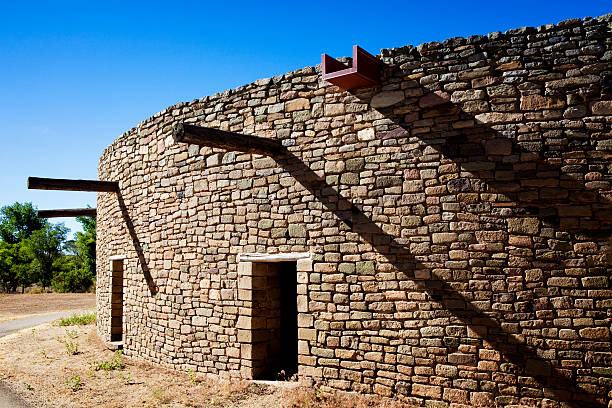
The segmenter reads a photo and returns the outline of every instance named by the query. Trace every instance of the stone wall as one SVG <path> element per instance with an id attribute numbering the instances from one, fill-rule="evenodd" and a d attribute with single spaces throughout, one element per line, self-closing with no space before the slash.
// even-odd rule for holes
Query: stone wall
<path id="1" fill-rule="evenodd" d="M 310 257 L 297 260 L 299 374 L 318 382 L 324 388 L 392 395 L 417 404 L 489 406 L 519 404 L 557 407 L 559 401 L 570 401 L 569 406 L 606 406 L 612 384 L 610 327 L 612 314 L 608 241 L 612 232 L 612 84 L 610 20 L 609 16 L 527 28 L 382 51 L 381 86 L 347 92 L 321 80 L 319 67 L 309 67 L 166 109 L 118 138 L 100 157 L 99 179 L 120 181 L 121 194 L 101 193 L 98 199 L 98 330 L 103 339 L 110 340 L 110 256 L 125 255 L 123 341 L 126 355 L 179 369 L 229 377 L 253 377 L 254 351 L 240 330 L 255 330 L 249 283 L 241 288 L 239 276 L 249 277 L 251 264 L 238 261 L 239 253 L 310 253 Z M 171 129 L 178 121 L 282 140 L 291 155 L 278 159 L 172 142 Z"/>

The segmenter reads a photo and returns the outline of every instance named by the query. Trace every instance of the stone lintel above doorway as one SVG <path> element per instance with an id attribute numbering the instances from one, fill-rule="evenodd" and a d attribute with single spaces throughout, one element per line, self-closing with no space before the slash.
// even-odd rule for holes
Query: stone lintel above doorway
<path id="1" fill-rule="evenodd" d="M 272 262 L 295 261 L 301 259 L 310 258 L 311 254 L 307 252 L 296 252 L 294 253 L 277 253 L 273 254 L 263 253 L 246 253 L 238 254 L 238 262 Z"/>

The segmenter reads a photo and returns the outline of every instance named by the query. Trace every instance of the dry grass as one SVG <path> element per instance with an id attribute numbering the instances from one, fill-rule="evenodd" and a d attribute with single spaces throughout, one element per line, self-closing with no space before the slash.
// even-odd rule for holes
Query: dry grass
<path id="1" fill-rule="evenodd" d="M 82 326 L 58 327 L 47 324 L 29 330 L 25 330 L 0 339 L 0 378 L 9 381 L 17 389 L 26 390 L 30 400 L 36 401 L 36 406 L 61 407 L 155 407 L 159 406 L 176 407 L 225 407 L 241 399 L 268 391 L 257 385 L 244 382 L 223 383 L 207 379 L 201 379 L 188 375 L 120 357 L 121 364 L 114 364 L 115 355 L 103 346 L 96 333 L 94 325 Z M 68 349 L 66 342 L 78 344 L 78 353 Z M 92 367 L 100 367 L 97 371 Z"/>
<path id="2" fill-rule="evenodd" d="M 95 309 L 95 294 L 83 293 L 42 293 L 38 294 L 0 294 L 0 321 L 8 320 L 31 315 L 76 310 Z"/>
<path id="3" fill-rule="evenodd" d="M 243 381 L 224 382 L 196 376 L 192 373 L 174 371 L 115 355 L 104 347 L 97 336 L 94 325 L 61 327 L 45 324 L 34 329 L 24 330 L 0 339 L 0 378 L 16 389 L 36 407 L 104 407 L 108 408 L 131 407 L 200 407 L 223 408 L 263 407 L 320 408 L 358 408 L 375 407 L 394 408 L 402 406 L 395 401 L 358 396 L 321 395 L 315 389 L 304 387 L 285 389 Z M 77 350 L 67 347 L 65 343 L 75 343 Z"/>
<path id="4" fill-rule="evenodd" d="M 390 408 L 407 408 L 412 406 L 407 405 L 399 401 L 375 396 L 369 396 L 350 393 L 331 393 L 333 394 L 322 393 L 311 387 L 305 387 L 301 386 L 291 390 L 285 391 L 282 396 L 283 404 L 282 406 L 288 408 Z"/>

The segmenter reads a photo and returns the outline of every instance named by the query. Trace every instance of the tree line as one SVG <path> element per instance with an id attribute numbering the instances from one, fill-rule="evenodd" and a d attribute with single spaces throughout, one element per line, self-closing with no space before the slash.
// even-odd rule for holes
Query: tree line
<path id="1" fill-rule="evenodd" d="M 37 284 L 44 289 L 50 288 L 58 292 L 76 292 L 89 290 L 95 282 L 96 242 L 96 219 L 87 217 L 76 217 L 83 227 L 84 232 L 77 232 L 73 241 L 67 238 L 69 229 L 62 224 L 54 224 L 38 217 L 38 213 L 31 203 L 16 203 L 0 208 L 0 290 L 7 292 L 16 292 L 20 286 L 22 291 L 30 285 Z"/>

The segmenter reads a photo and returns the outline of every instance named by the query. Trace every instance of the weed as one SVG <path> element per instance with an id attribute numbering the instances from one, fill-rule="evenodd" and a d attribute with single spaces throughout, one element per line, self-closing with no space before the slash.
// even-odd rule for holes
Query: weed
<path id="1" fill-rule="evenodd" d="M 69 317 L 63 318 L 56 321 L 56 325 L 59 326 L 87 325 L 96 323 L 96 312 L 90 312 L 92 313 L 76 314 Z"/>
<path id="2" fill-rule="evenodd" d="M 110 360 L 101 362 L 94 361 L 92 362 L 87 362 L 88 366 L 89 364 L 90 371 L 89 375 L 91 376 L 97 371 L 103 370 L 103 371 L 107 372 L 112 370 L 123 369 L 124 367 L 122 360 L 122 351 L 118 349 L 112 356 Z"/>
<path id="3" fill-rule="evenodd" d="M 152 396 L 163 404 L 167 403 L 172 399 L 167 395 L 160 389 L 154 389 L 152 394 L 154 395 Z"/>
<path id="4" fill-rule="evenodd" d="M 67 355 L 75 355 L 79 353 L 78 350 L 78 343 L 67 340 L 64 338 L 59 338 L 58 336 L 57 341 L 65 345 Z"/>
<path id="5" fill-rule="evenodd" d="M 76 330 L 72 330 L 66 329 L 66 335 L 71 339 L 76 339 L 78 336 L 78 332 Z"/>
<path id="6" fill-rule="evenodd" d="M 195 374 L 193 370 L 191 369 L 190 368 L 187 372 L 187 374 L 190 379 L 192 384 L 195 384 L 197 379 Z"/>
<path id="7" fill-rule="evenodd" d="M 45 348 L 41 349 L 41 353 L 43 357 L 44 358 L 46 359 L 50 357 L 47 354 L 45 349 L 43 349 Z"/>
<path id="8" fill-rule="evenodd" d="M 128 371 L 127 375 L 122 374 L 124 373 L 119 373 L 118 377 L 123 381 L 125 385 L 129 385 L 131 378 L 131 373 L 129 372 Z"/>
<path id="9" fill-rule="evenodd" d="M 74 375 L 70 377 L 72 378 L 66 380 L 65 385 L 67 389 L 71 389 L 74 393 L 82 388 L 83 384 L 80 377 L 75 375 Z"/>
<path id="10" fill-rule="evenodd" d="M 33 388 L 31 384 L 27 383 L 24 384 L 26 389 L 29 390 L 33 390 Z"/>

